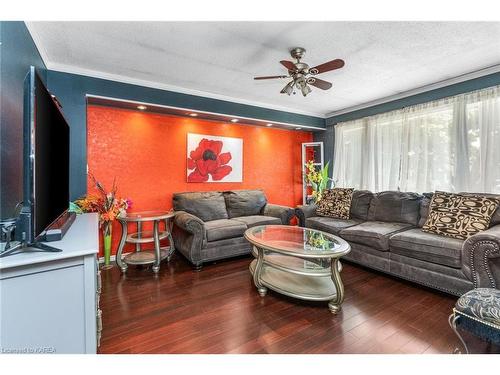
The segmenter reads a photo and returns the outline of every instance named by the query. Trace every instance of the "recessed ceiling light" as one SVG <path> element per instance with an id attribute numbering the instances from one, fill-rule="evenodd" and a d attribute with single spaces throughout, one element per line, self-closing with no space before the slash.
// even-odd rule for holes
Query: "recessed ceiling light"
<path id="1" fill-rule="evenodd" d="M 232 121 L 231 122 L 235 123 L 239 121 L 240 120 L 234 118 L 230 120 Z"/>
<path id="2" fill-rule="evenodd" d="M 295 130 L 302 130 L 302 128 L 300 127 L 296 127 Z"/>
<path id="3" fill-rule="evenodd" d="M 196 113 L 190 113 L 189 116 L 194 117 L 198 116 L 198 114 Z"/>
<path id="4" fill-rule="evenodd" d="M 138 104 L 137 109 L 142 110 L 146 110 L 147 108 L 147 107 L 143 105 L 139 105 Z"/>
<path id="5" fill-rule="evenodd" d="M 271 123 L 267 123 L 266 126 L 269 127 L 273 126 L 273 124 Z"/>

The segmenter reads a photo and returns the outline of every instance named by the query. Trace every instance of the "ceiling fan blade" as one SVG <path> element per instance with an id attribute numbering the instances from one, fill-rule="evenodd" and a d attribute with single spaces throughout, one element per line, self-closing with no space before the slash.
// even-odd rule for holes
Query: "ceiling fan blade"
<path id="1" fill-rule="evenodd" d="M 344 61 L 340 59 L 336 59 L 319 65 L 309 69 L 309 73 L 314 75 L 341 68 L 345 65 Z"/>
<path id="2" fill-rule="evenodd" d="M 268 76 L 254 77 L 254 80 L 258 80 L 273 79 L 281 78 L 285 78 L 289 77 L 284 75 L 281 75 L 277 76 Z"/>
<path id="3" fill-rule="evenodd" d="M 319 79 L 314 77 L 311 77 L 307 79 L 307 83 L 323 90 L 327 90 L 331 88 L 332 87 L 332 83 L 329 82 L 324 80 Z"/>
<path id="4" fill-rule="evenodd" d="M 294 71 L 297 70 L 294 63 L 290 61 L 283 60 L 279 62 L 290 71 Z"/>

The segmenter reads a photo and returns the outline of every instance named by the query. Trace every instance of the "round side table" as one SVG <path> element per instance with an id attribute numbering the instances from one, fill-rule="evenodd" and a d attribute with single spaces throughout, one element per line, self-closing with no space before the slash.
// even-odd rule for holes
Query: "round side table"
<path id="1" fill-rule="evenodd" d="M 142 212 L 127 213 L 127 215 L 118 219 L 121 225 L 122 230 L 122 234 L 116 258 L 116 262 L 122 273 L 126 273 L 128 265 L 146 265 L 153 264 L 152 269 L 155 274 L 159 272 L 160 266 L 160 262 L 165 259 L 169 261 L 175 249 L 171 232 L 173 223 L 174 211 L 144 211 Z M 135 244 L 135 252 L 130 253 L 123 257 L 123 250 L 126 243 L 130 243 Z M 153 222 L 153 231 L 142 231 L 142 224 L 149 221 Z M 132 233 L 128 234 L 128 223 L 135 222 L 137 226 L 137 231 Z M 154 249 L 142 249 L 141 244 L 154 243 Z M 169 246 L 161 247 L 159 241 L 166 238 L 169 240 Z M 165 230 L 159 230 L 161 220 L 165 222 Z"/>

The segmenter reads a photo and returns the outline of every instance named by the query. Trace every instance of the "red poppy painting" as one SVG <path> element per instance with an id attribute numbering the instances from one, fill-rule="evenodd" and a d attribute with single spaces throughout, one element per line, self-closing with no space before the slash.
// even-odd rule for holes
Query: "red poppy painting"
<path id="1" fill-rule="evenodd" d="M 195 134 L 188 134 L 187 151 L 187 182 L 242 182 L 242 140 L 238 138 L 220 137 Z"/>

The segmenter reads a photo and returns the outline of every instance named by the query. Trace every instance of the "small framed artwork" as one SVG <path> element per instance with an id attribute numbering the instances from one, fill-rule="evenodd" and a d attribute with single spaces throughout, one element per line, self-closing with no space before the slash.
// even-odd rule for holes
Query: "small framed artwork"
<path id="1" fill-rule="evenodd" d="M 187 146 L 187 182 L 242 182 L 243 152 L 243 140 L 239 138 L 213 136 L 188 133 Z"/>

